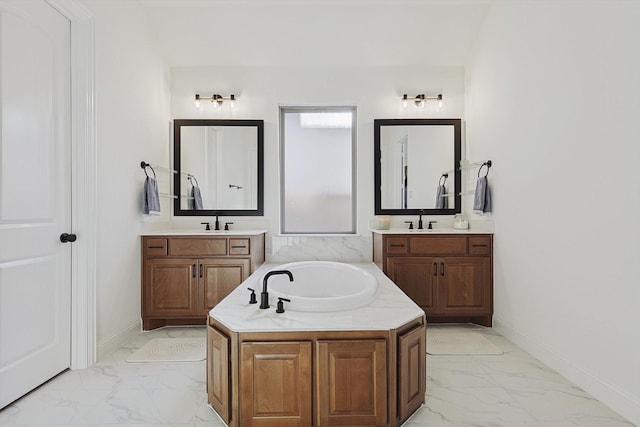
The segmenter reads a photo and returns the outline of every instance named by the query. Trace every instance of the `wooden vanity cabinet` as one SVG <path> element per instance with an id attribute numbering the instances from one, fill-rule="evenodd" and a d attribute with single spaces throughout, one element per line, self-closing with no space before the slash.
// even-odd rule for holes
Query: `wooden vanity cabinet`
<path id="1" fill-rule="evenodd" d="M 260 265 L 264 262 L 264 234 L 245 236 L 142 236 L 142 309 L 143 329 L 147 330 L 167 325 L 205 324 L 208 312 L 242 282 Z"/>
<path id="2" fill-rule="evenodd" d="M 373 233 L 374 261 L 385 274 L 426 312 L 429 321 L 438 322 L 472 322 L 491 327 L 493 310 L 492 243 L 492 235 L 484 234 L 451 235 L 437 234 L 428 235 L 394 234 Z"/>

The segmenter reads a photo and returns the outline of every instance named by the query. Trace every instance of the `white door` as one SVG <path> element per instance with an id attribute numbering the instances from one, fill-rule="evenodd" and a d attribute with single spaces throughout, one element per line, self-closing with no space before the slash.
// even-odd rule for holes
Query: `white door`
<path id="1" fill-rule="evenodd" d="M 70 366 L 71 251 L 73 243 L 61 243 L 60 234 L 71 233 L 70 84 L 70 22 L 43 1 L 0 0 L 0 291 L 0 409 Z"/>

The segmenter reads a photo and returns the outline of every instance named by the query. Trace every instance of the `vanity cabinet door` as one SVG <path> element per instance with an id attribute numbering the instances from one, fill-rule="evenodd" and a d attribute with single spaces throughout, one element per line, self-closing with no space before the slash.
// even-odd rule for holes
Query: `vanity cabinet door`
<path id="1" fill-rule="evenodd" d="M 143 299 L 144 305 L 143 312 L 148 316 L 192 316 L 196 313 L 197 299 L 197 259 L 169 259 L 148 259 L 145 263 L 146 273 Z"/>
<path id="2" fill-rule="evenodd" d="M 312 397 L 311 390 L 311 341 L 293 342 L 245 342 L 241 344 L 240 355 L 240 384 L 242 392 L 240 396 L 240 426 L 245 427 L 277 427 L 310 426 Z"/>
<path id="3" fill-rule="evenodd" d="M 491 263 L 489 257 L 448 257 L 440 259 L 439 272 L 438 297 L 441 313 L 445 315 L 458 316 L 469 316 L 490 314 L 492 309 Z"/>
<path id="4" fill-rule="evenodd" d="M 250 259 L 229 259 L 199 259 L 199 303 L 198 314 L 203 315 L 207 315 L 209 311 L 223 299 L 250 275 Z"/>
<path id="5" fill-rule="evenodd" d="M 208 401 L 220 417 L 228 424 L 231 418 L 230 383 L 230 365 L 229 361 L 230 353 L 230 341 L 228 337 L 209 325 L 208 330 L 207 369 L 208 373 L 207 378 L 207 387 Z"/>
<path id="6" fill-rule="evenodd" d="M 422 325 L 402 335 L 398 339 L 398 416 L 401 423 L 403 422 L 420 407 L 424 400 L 425 394 L 426 344 L 426 326 Z"/>
<path id="7" fill-rule="evenodd" d="M 437 295 L 436 291 L 437 277 L 437 259 L 432 257 L 387 257 L 387 275 L 398 287 L 428 314 L 434 314 L 437 306 L 436 301 Z"/>
<path id="8" fill-rule="evenodd" d="M 317 396 L 317 421 L 319 426 L 338 426 L 355 425 L 378 426 L 388 425 L 387 414 L 387 356 L 386 340 L 317 340 L 317 370 L 316 374 Z"/>

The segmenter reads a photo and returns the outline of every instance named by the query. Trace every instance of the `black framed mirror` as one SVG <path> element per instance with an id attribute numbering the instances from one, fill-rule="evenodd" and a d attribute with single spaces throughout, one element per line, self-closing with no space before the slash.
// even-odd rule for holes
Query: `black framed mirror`
<path id="1" fill-rule="evenodd" d="M 174 202 L 174 216 L 262 216 L 264 211 L 264 120 L 174 119 L 174 168 L 176 172 L 174 179 L 174 193 L 178 196 Z"/>
<path id="2" fill-rule="evenodd" d="M 461 173 L 459 167 L 461 156 L 461 119 L 375 119 L 374 124 L 374 157 L 375 215 L 412 215 L 421 213 L 427 215 L 452 215 L 461 212 Z"/>

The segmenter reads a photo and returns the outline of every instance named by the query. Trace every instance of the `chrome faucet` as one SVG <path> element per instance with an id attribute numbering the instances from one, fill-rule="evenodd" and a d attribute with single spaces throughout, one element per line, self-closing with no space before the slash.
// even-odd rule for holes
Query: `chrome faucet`
<path id="1" fill-rule="evenodd" d="M 269 271 L 265 276 L 263 280 L 263 289 L 261 293 L 261 303 L 259 307 L 261 309 L 265 309 L 269 308 L 269 295 L 267 291 L 267 284 L 268 278 L 273 275 L 284 274 L 288 275 L 290 281 L 294 280 L 291 272 L 287 270 L 276 270 L 272 271 Z"/>

